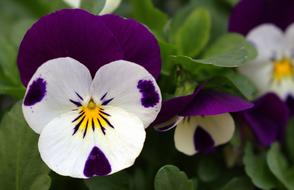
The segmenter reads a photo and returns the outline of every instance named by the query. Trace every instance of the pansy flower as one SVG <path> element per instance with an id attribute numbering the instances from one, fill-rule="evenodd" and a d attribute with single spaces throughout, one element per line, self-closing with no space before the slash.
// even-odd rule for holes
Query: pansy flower
<path id="1" fill-rule="evenodd" d="M 23 103 L 23 111 L 26 121 L 33 130 L 40 134 L 39 143 L 39 150 L 42 159 L 51 169 L 61 175 L 82 178 L 87 178 L 98 175 L 109 175 L 132 165 L 142 149 L 145 138 L 145 129 L 156 118 L 161 106 L 161 93 L 155 79 L 159 76 L 161 63 L 159 47 L 156 40 L 147 28 L 134 20 L 122 18 L 114 15 L 96 16 L 82 10 L 67 9 L 56 12 L 40 19 L 29 29 L 20 45 L 18 60 L 18 65 L 22 81 L 27 88 Z"/>
<path id="2" fill-rule="evenodd" d="M 106 14 L 108 14 L 114 12 L 119 6 L 121 2 L 121 0 L 105 0 L 105 3 L 103 8 L 99 14 L 101 15 Z M 83 0 L 64 0 L 64 2 L 65 2 L 69 5 L 74 8 L 79 8 L 81 5 L 81 1 Z M 98 0 L 96 1 L 101 1 L 99 0 Z"/>
<path id="3" fill-rule="evenodd" d="M 250 79 L 257 86 L 259 98 L 254 102 L 256 105 L 254 109 L 248 112 L 242 117 L 251 128 L 261 145 L 269 145 L 274 141 L 281 138 L 281 133 L 284 133 L 288 116 L 282 114 L 289 114 L 293 115 L 294 79 L 294 48 L 293 44 L 294 40 L 294 14 L 293 10 L 294 6 L 294 1 L 288 0 L 274 0 L 270 1 L 264 0 L 241 0 L 232 11 L 229 22 L 229 30 L 232 32 L 237 32 L 242 34 L 256 47 L 258 54 L 257 58 L 251 62 L 239 68 L 239 71 Z M 271 113 L 276 117 L 268 117 L 269 113 L 267 113 L 269 108 L 274 108 Z M 277 94 L 280 98 L 276 97 L 271 93 Z M 287 105 L 290 111 L 285 111 Z M 263 115 L 258 117 L 255 115 Z M 265 127 L 265 122 L 268 125 Z"/>
<path id="4" fill-rule="evenodd" d="M 187 155 L 193 155 L 198 152 L 203 153 L 207 153 L 213 150 L 215 146 L 221 145 L 227 143 L 233 136 L 235 128 L 235 124 L 230 112 L 237 112 L 251 108 L 252 104 L 238 97 L 223 93 L 207 89 L 200 89 L 203 87 L 198 87 L 193 94 L 174 98 L 163 102 L 162 108 L 154 123 L 156 131 L 165 132 L 175 127 L 174 138 L 175 146 L 177 150 Z"/>

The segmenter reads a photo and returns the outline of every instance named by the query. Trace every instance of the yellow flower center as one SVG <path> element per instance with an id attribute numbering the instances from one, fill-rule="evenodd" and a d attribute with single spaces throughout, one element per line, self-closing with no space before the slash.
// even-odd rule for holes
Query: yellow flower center
<path id="1" fill-rule="evenodd" d="M 72 134 L 76 134 L 78 131 L 83 133 L 83 139 L 86 135 L 88 130 L 90 129 L 94 131 L 95 131 L 96 128 L 100 128 L 103 134 L 105 134 L 106 127 L 108 126 L 112 128 L 114 128 L 108 119 L 110 116 L 110 114 L 106 113 L 104 110 L 102 105 L 98 105 L 91 99 L 86 106 L 81 106 L 79 110 L 80 111 L 78 117 L 77 117 L 71 122 L 75 124 L 74 133 Z"/>
<path id="2" fill-rule="evenodd" d="M 273 77 L 275 81 L 281 81 L 281 80 L 286 78 L 290 78 L 294 76 L 294 70 L 292 62 L 292 60 L 287 58 L 282 58 L 284 59 L 278 60 L 273 62 L 274 66 L 273 73 Z"/>

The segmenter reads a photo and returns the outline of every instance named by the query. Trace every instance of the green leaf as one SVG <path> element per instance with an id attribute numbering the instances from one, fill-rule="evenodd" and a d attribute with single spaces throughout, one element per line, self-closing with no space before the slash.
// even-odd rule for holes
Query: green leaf
<path id="1" fill-rule="evenodd" d="M 0 179 L 1 189 L 14 190 L 48 190 L 50 186 L 49 170 L 46 166 L 41 160 L 38 149 L 38 135 L 33 132 L 27 125 L 23 117 L 21 103 L 19 102 L 5 115 L 0 125 Z"/>
<path id="2" fill-rule="evenodd" d="M 174 42 L 179 51 L 180 55 L 186 55 L 190 57 L 194 57 L 194 56 L 198 55 L 205 46 L 209 40 L 209 36 L 211 27 L 211 20 L 209 12 L 206 9 L 202 8 L 196 8 L 184 21 L 184 22 L 173 37 L 172 42 Z"/>
<path id="3" fill-rule="evenodd" d="M 252 100 L 255 98 L 257 91 L 257 90 L 254 84 L 246 77 L 236 72 L 226 72 L 224 75 L 225 78 L 229 80 L 228 82 L 231 82 L 238 90 L 241 94 L 247 98 L 247 99 Z"/>
<path id="4" fill-rule="evenodd" d="M 106 0 L 82 0 L 81 3 L 81 8 L 87 10 L 92 13 L 95 14 L 99 14 L 102 10 L 104 7 Z"/>
<path id="5" fill-rule="evenodd" d="M 17 98 L 19 98 L 23 97 L 25 90 L 23 86 L 20 81 L 19 74 L 17 69 L 16 60 L 17 49 L 14 43 L 8 39 L 1 36 L 0 41 L 0 94 L 11 95 Z"/>
<path id="6" fill-rule="evenodd" d="M 198 167 L 197 169 L 197 173 L 200 180 L 204 182 L 210 182 L 216 179 L 220 176 L 221 172 L 221 167 L 217 161 L 211 157 L 210 157 L 204 156 L 206 157 L 202 157 L 199 161 Z"/>
<path id="7" fill-rule="evenodd" d="M 188 179 L 187 175 L 183 172 L 179 170 L 176 166 L 168 165 L 164 166 L 156 173 L 154 184 L 155 186 L 155 190 L 194 190 L 194 185 L 193 181 Z"/>
<path id="8" fill-rule="evenodd" d="M 273 144 L 267 154 L 267 163 L 270 169 L 270 170 L 274 175 L 286 188 L 290 190 L 294 190 L 294 168 L 289 168 L 289 166 L 286 159 L 280 150 L 280 147 L 278 143 L 274 143 L 276 144 Z"/>
<path id="9" fill-rule="evenodd" d="M 124 171 L 108 176 L 100 176 L 92 178 L 93 179 L 85 180 L 85 182 L 86 184 L 89 189 L 90 190 L 130 190 L 129 175 Z"/>
<path id="10" fill-rule="evenodd" d="M 196 68 L 196 64 L 211 65 L 219 67 L 237 67 L 248 62 L 249 61 L 255 58 L 256 52 L 253 46 L 248 42 L 244 39 L 243 38 L 243 42 L 237 43 L 233 41 L 227 41 L 228 44 L 233 42 L 233 44 L 225 46 L 228 48 L 217 48 L 217 47 L 223 43 L 216 42 L 216 45 L 212 47 L 209 53 L 206 58 L 202 59 L 194 59 L 190 57 L 186 56 L 171 56 L 171 60 L 178 63 L 189 65 L 192 70 L 194 65 Z"/>
<path id="11" fill-rule="evenodd" d="M 271 172 L 268 167 L 266 161 L 266 155 L 263 153 L 256 155 L 254 154 L 252 145 L 248 143 L 245 149 L 245 154 L 243 160 L 245 167 L 246 174 L 250 177 L 252 181 L 258 188 L 265 189 L 272 189 L 276 187 L 277 180 L 276 179 Z"/>
<path id="12" fill-rule="evenodd" d="M 250 190 L 254 189 L 254 187 L 250 181 L 251 180 L 246 177 L 236 177 L 234 178 L 227 183 L 223 188 L 220 189 L 222 190 Z"/>
<path id="13" fill-rule="evenodd" d="M 237 67 L 248 62 L 256 57 L 256 50 L 252 44 L 248 42 L 245 38 L 238 34 L 230 33 L 232 34 L 226 34 L 219 38 L 216 42 L 212 44 L 204 54 L 204 58 L 199 60 L 194 60 L 201 63 L 206 64 L 212 64 L 216 66 L 225 67 Z"/>
<path id="14" fill-rule="evenodd" d="M 294 137 L 293 139 L 294 133 L 294 120 L 293 118 L 289 121 L 287 129 L 285 130 L 287 130 L 285 134 L 286 136 L 285 138 L 287 151 L 292 162 L 294 162 Z"/>
<path id="15" fill-rule="evenodd" d="M 164 27 L 167 22 L 168 18 L 166 14 L 162 12 L 154 6 L 151 0 L 131 0 L 131 2 L 133 6 L 133 16 L 139 21 L 145 24 L 153 30 L 158 33 L 160 33 L 163 31 Z"/>
<path id="16" fill-rule="evenodd" d="M 197 62 L 191 58 L 190 57 L 182 56 L 170 56 L 170 61 L 171 59 L 172 64 L 180 65 L 186 72 L 189 72 L 194 75 L 195 79 L 196 80 L 200 81 L 202 80 L 206 80 L 219 75 L 219 73 L 223 71 L 224 69 L 224 68 L 213 66 L 215 65 L 204 64 Z"/>

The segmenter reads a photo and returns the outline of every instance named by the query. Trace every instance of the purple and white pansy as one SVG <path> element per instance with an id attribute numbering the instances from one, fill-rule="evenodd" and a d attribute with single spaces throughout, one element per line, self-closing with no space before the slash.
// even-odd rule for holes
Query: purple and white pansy
<path id="1" fill-rule="evenodd" d="M 122 0 L 105 0 L 105 3 L 103 8 L 100 12 L 99 14 L 102 15 L 111 13 L 115 11 L 119 6 Z M 81 1 L 83 0 L 65 0 L 63 1 L 67 3 L 67 4 L 73 8 L 79 8 L 81 5 Z M 96 0 L 98 1 L 100 0 Z"/>
<path id="2" fill-rule="evenodd" d="M 59 11 L 42 18 L 26 33 L 19 50 L 18 63 L 22 81 L 27 88 L 23 103 L 23 113 L 28 124 L 35 132 L 40 134 L 39 143 L 39 150 L 42 159 L 51 169 L 61 175 L 82 178 L 112 174 L 133 165 L 135 160 L 139 155 L 143 147 L 145 139 L 145 130 L 156 118 L 161 108 L 161 93 L 156 81 L 160 71 L 160 54 L 158 45 L 156 40 L 146 27 L 133 20 L 127 19 L 112 15 L 96 16 L 81 10 L 68 10 Z"/>
<path id="3" fill-rule="evenodd" d="M 230 112 L 239 112 L 250 108 L 254 105 L 241 99 L 241 98 L 227 94 L 199 87 L 195 91 L 192 95 L 178 97 L 163 102 L 162 108 L 157 118 L 153 124 L 156 130 L 162 132 L 167 131 L 175 127 L 174 138 L 175 146 L 177 150 L 187 155 L 193 155 L 199 152 L 202 153 L 207 153 L 213 150 L 217 146 L 227 143 L 233 136 L 235 128 L 235 124 Z"/>
<path id="4" fill-rule="evenodd" d="M 243 112 L 240 115 L 244 122 L 250 126 L 259 143 L 263 146 L 267 146 L 277 140 L 282 140 L 289 117 L 294 113 L 294 55 L 294 14 L 293 10 L 294 6 L 294 1 L 290 0 L 241 0 L 232 11 L 229 22 L 229 31 L 243 34 L 257 48 L 258 57 L 250 63 L 239 68 L 239 71 L 250 79 L 256 86 L 258 90 L 258 97 L 254 102 L 255 106 L 253 109 Z"/>
<path id="5" fill-rule="evenodd" d="M 250 31 L 246 37 L 248 40 L 254 44 L 258 52 L 258 55 L 256 59 L 250 63 L 243 66 L 239 67 L 239 71 L 250 79 L 255 83 L 261 96 L 269 92 L 273 92 L 279 95 L 281 99 L 285 100 L 290 96 L 294 97 L 294 24 L 289 26 L 284 33 L 280 28 L 279 28 L 272 24 L 263 24 L 254 28 Z"/>

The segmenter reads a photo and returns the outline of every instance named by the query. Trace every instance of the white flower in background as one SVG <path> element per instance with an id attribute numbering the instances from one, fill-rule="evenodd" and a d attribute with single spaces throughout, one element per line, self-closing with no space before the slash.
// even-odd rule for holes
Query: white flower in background
<path id="1" fill-rule="evenodd" d="M 107 14 L 114 12 L 119 6 L 121 2 L 121 0 L 106 0 L 105 3 L 105 4 L 101 12 L 99 13 L 100 15 Z M 81 0 L 63 0 L 72 7 L 75 8 L 79 8 L 81 4 Z M 98 1 L 100 0 L 96 0 Z"/>
<path id="2" fill-rule="evenodd" d="M 294 24 L 290 25 L 285 32 L 275 26 L 271 24 L 263 24 L 251 30 L 247 36 L 247 39 L 255 45 L 258 55 L 256 59 L 250 63 L 243 66 L 239 68 L 240 72 L 248 77 L 257 87 L 259 91 L 259 96 L 269 92 L 273 92 L 277 94 L 284 100 L 286 100 L 288 96 L 294 97 L 294 29 Z"/>
<path id="3" fill-rule="evenodd" d="M 49 61 L 40 66 L 31 79 L 27 89 L 23 104 L 23 112 L 26 120 L 31 128 L 38 133 L 40 133 L 39 144 L 39 151 L 44 162 L 54 171 L 61 175 L 82 178 L 87 178 L 98 175 L 108 175 L 119 171 L 132 165 L 142 150 L 145 139 L 145 130 L 156 117 L 160 110 L 161 106 L 161 97 L 160 90 L 151 74 L 141 66 L 130 62 L 121 60 L 110 63 L 100 67 L 93 80 L 87 67 L 74 59 L 70 58 L 58 58 Z"/>
<path id="4" fill-rule="evenodd" d="M 187 155 L 191 156 L 197 153 L 208 153 L 214 149 L 215 147 L 226 143 L 230 141 L 233 136 L 235 129 L 235 125 L 234 121 L 232 117 L 228 112 L 223 114 L 214 115 L 208 116 L 189 116 L 185 117 L 181 116 L 175 116 L 170 120 L 161 124 L 156 126 L 156 130 L 163 132 L 167 131 L 175 127 L 174 137 L 174 141 L 176 149 L 181 152 Z"/>

